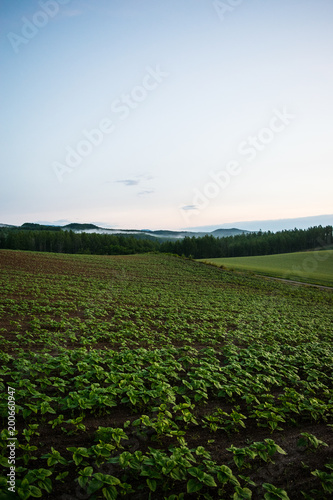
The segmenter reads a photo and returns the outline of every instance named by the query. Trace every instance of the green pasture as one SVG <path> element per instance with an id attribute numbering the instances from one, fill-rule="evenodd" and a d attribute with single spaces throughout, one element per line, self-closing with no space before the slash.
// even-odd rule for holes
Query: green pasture
<path id="1" fill-rule="evenodd" d="M 249 271 L 270 276 L 328 286 L 333 286 L 333 250 L 322 250 L 320 251 L 313 251 L 268 255 L 258 256 L 200 259 L 201 262 L 206 262 L 229 269 Z"/>

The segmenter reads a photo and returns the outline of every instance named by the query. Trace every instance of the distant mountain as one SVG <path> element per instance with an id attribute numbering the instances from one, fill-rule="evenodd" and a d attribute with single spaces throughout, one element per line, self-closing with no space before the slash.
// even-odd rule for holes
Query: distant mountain
<path id="1" fill-rule="evenodd" d="M 54 231 L 58 231 L 62 229 L 59 226 L 43 225 L 35 223 L 23 223 L 19 228 L 19 229 L 28 230 L 41 230 Z"/>
<path id="2" fill-rule="evenodd" d="M 183 239 L 185 237 L 201 237 L 210 234 L 215 237 L 223 237 L 250 232 L 245 230 L 235 228 L 227 229 L 219 229 L 212 232 L 199 232 L 183 231 L 161 230 L 130 230 L 102 228 L 92 224 L 70 224 L 61 227 L 63 229 L 72 230 L 75 232 L 81 232 L 105 234 L 125 234 L 140 237 L 157 238 L 167 240 Z"/>
<path id="3" fill-rule="evenodd" d="M 0 225 L 0 227 L 12 229 L 30 230 L 71 231 L 78 233 L 93 233 L 115 235 L 131 235 L 137 238 L 160 239 L 172 241 L 178 239 L 182 239 L 186 237 L 202 237 L 206 235 L 211 235 L 215 237 L 223 237 L 241 234 L 250 232 L 245 230 L 236 228 L 225 229 L 221 228 L 215 230 L 211 232 L 209 231 L 200 232 L 186 231 L 158 230 L 150 230 L 112 229 L 100 227 L 94 224 L 86 223 L 70 223 L 63 226 L 57 225 L 52 225 L 33 223 L 25 223 L 20 226 L 12 226 L 4 224 Z"/>
<path id="4" fill-rule="evenodd" d="M 60 227 L 73 230 L 77 230 L 94 229 L 99 229 L 99 227 L 94 224 L 89 224 L 71 223 Z"/>
<path id="5" fill-rule="evenodd" d="M 226 229 L 220 228 L 215 230 L 210 233 L 211 234 L 215 237 L 223 237 L 232 236 L 240 234 L 249 233 L 250 231 L 238 229 L 236 228 Z M 203 234 L 201 233 L 196 233 L 199 234 Z"/>
<path id="6" fill-rule="evenodd" d="M 308 227 L 333 225 L 333 215 L 323 215 L 319 216 L 286 219 L 253 221 L 248 221 L 226 224 L 188 228 L 184 230 L 176 230 L 124 229 L 106 228 L 90 223 L 68 223 L 64 225 L 57 223 L 25 223 L 20 226 L 16 226 L 8 224 L 0 224 L 0 228 L 5 229 L 41 230 L 58 231 L 63 230 L 68 231 L 105 234 L 114 235 L 130 235 L 137 238 L 142 238 L 153 239 L 157 238 L 166 241 L 173 241 L 177 239 L 182 239 L 186 237 L 202 237 L 206 235 L 211 235 L 215 237 L 224 237 L 253 232 L 258 232 L 258 230 L 275 232 L 283 230 L 300 229 L 308 229 Z M 240 226 L 241 228 L 234 226 Z"/>

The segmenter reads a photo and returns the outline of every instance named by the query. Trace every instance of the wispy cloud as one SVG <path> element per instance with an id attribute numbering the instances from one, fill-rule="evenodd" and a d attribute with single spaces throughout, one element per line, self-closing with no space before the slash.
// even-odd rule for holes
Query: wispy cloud
<path id="1" fill-rule="evenodd" d="M 181 206 L 182 210 L 188 211 L 192 210 L 196 210 L 199 208 L 195 205 L 187 205 L 182 207 Z"/>
<path id="2" fill-rule="evenodd" d="M 140 196 L 154 193 L 154 190 L 145 190 L 138 192 L 139 197 Z"/>
<path id="3" fill-rule="evenodd" d="M 152 180 L 155 178 L 150 174 L 142 174 L 138 176 L 140 179 L 147 180 Z"/>
<path id="4" fill-rule="evenodd" d="M 140 181 L 139 180 L 131 179 L 126 179 L 124 180 L 119 180 L 115 182 L 120 183 L 121 183 L 127 186 L 131 186 L 138 185 Z"/>
<path id="5" fill-rule="evenodd" d="M 140 184 L 142 184 L 146 181 L 149 181 L 154 179 L 154 178 L 151 174 L 143 173 L 145 174 L 141 174 L 134 176 L 136 177 L 125 179 L 120 179 L 114 182 L 125 184 L 123 185 L 127 186 L 136 186 Z M 146 194 L 152 192 L 151 190 L 145 190 L 141 193 Z M 142 186 L 145 187 L 147 186 Z"/>
<path id="6" fill-rule="evenodd" d="M 96 222 L 95 220 L 91 222 L 91 223 L 96 225 L 101 228 L 105 228 L 110 229 L 118 228 L 119 226 L 119 225 L 115 223 L 111 223 L 98 220 Z"/>

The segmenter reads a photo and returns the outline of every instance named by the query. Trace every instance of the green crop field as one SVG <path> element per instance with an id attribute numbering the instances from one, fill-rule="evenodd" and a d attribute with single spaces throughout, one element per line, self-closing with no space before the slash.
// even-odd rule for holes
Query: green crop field
<path id="1" fill-rule="evenodd" d="M 333 250 L 322 250 L 318 251 L 299 252 L 283 254 L 243 257 L 237 257 L 204 259 L 200 259 L 201 262 L 207 262 L 219 266 L 223 266 L 228 269 L 232 269 L 244 271 L 250 271 L 261 274 L 293 280 L 322 285 L 327 286 L 333 286 Z"/>
<path id="2" fill-rule="evenodd" d="M 332 291 L 307 287 L 298 287 L 245 274 L 238 274 L 193 261 L 166 255 L 147 254 L 124 256 L 71 255 L 0 250 L 0 383 L 1 387 L 0 480 L 0 498 L 26 499 L 33 498 L 70 500 L 83 499 L 168 500 L 207 499 L 330 499 L 333 491 L 333 382 L 332 378 L 333 352 Z"/>

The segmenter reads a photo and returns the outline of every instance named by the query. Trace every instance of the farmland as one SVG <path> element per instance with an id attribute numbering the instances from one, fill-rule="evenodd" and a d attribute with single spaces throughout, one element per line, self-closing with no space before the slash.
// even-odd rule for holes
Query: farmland
<path id="1" fill-rule="evenodd" d="M 332 291 L 302 287 L 295 287 L 249 275 L 243 275 L 174 256 L 149 254 L 119 256 L 74 255 L 0 250 L 1 284 L 0 314 L 1 456 L 0 498 L 91 499 L 229 499 L 329 499 L 333 490 L 333 388 L 332 375 L 333 353 Z M 15 401 L 15 493 L 8 492 L 10 430 L 7 414 Z"/>
<path id="2" fill-rule="evenodd" d="M 333 286 L 333 250 L 318 250 L 320 251 L 297 252 L 285 254 L 254 256 L 247 257 L 200 259 L 201 262 L 207 262 L 219 266 L 223 266 L 228 269 L 256 272 L 261 274 L 305 282 L 327 286 Z"/>

